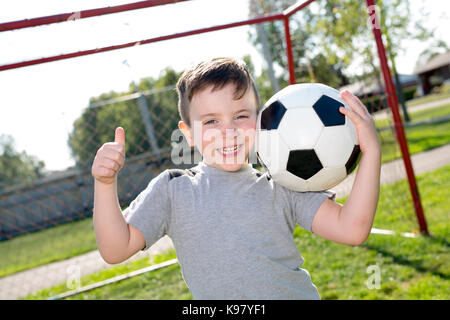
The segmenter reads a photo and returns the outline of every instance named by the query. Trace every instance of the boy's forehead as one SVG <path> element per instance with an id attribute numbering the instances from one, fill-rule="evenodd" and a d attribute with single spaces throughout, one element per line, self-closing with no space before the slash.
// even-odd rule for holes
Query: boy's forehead
<path id="1" fill-rule="evenodd" d="M 231 83 L 219 89 L 214 89 L 213 85 L 210 85 L 194 93 L 190 103 L 190 112 L 200 116 L 206 114 L 213 113 L 234 112 L 243 109 L 247 109 L 250 111 L 258 111 L 257 100 L 253 91 L 249 88 L 240 99 L 235 99 L 235 85 Z"/>

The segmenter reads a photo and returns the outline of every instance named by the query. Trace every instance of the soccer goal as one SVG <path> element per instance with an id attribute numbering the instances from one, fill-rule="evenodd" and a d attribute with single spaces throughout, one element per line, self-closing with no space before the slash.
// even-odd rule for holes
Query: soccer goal
<path id="1" fill-rule="evenodd" d="M 0 39 L 9 45 L 3 47 L 3 63 L 0 67 L 0 81 L 5 89 L 2 94 L 15 111 L 12 115 L 8 130 L 30 141 L 30 152 L 51 166 L 47 171 L 35 167 L 36 178 L 29 181 L 17 179 L 0 189 L 0 241 L 73 221 L 80 221 L 92 215 L 93 186 L 90 168 L 97 149 L 104 143 L 114 138 L 114 128 L 121 126 L 127 129 L 127 161 L 119 176 L 118 194 L 123 209 L 144 189 L 152 177 L 165 169 L 174 167 L 174 161 L 184 154 L 173 154 L 174 148 L 184 141 L 176 126 L 179 120 L 175 84 L 181 72 L 191 64 L 212 56 L 233 56 L 246 61 L 256 81 L 263 105 L 275 92 L 290 84 L 306 82 L 320 82 L 338 89 L 348 88 L 365 103 L 375 118 L 380 140 L 383 145 L 384 169 L 381 182 L 392 183 L 404 180 L 398 187 L 402 196 L 393 199 L 391 194 L 380 194 L 381 201 L 392 201 L 397 207 L 408 208 L 407 226 L 401 230 L 385 230 L 384 226 L 374 226 L 373 233 L 391 234 L 397 232 L 411 236 L 416 230 L 425 235 L 429 234 L 391 71 L 388 63 L 383 36 L 388 30 L 384 30 L 374 0 L 368 0 L 359 6 L 349 28 L 365 28 L 364 38 L 350 39 L 339 30 L 346 12 L 344 7 L 325 8 L 321 1 L 197 0 L 151 0 L 82 10 L 67 7 L 50 15 L 33 18 L 19 16 L 13 21 L 0 23 Z M 354 61 L 348 61 L 350 54 L 342 49 L 346 42 L 358 41 L 366 43 L 368 61 L 354 55 Z M 353 177 L 349 176 L 337 189 L 339 197 L 344 198 L 349 194 Z M 189 167 L 193 165 L 180 162 L 175 167 Z M 313 17 L 324 17 L 318 22 L 313 25 Z M 194 148 L 191 152 L 193 159 L 198 156 Z M 86 251 L 95 249 L 86 242 Z"/>

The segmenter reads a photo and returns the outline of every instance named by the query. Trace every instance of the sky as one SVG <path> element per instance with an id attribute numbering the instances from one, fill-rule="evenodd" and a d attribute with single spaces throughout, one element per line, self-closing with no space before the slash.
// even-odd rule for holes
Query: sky
<path id="1" fill-rule="evenodd" d="M 73 122 L 88 105 L 89 98 L 112 90 L 120 92 L 127 90 L 129 83 L 150 76 L 157 77 L 164 68 L 168 66 L 180 71 L 201 60 L 217 56 L 241 57 L 249 53 L 258 72 L 263 66 L 262 57 L 248 41 L 249 26 L 231 29 L 82 57 L 0 72 L 0 134 L 12 135 L 15 141 L 15 149 L 37 157 L 45 162 L 47 170 L 62 170 L 74 164 L 67 145 L 67 140 Z M 0 65 L 36 58 L 140 40 L 163 35 L 247 19 L 248 13 L 248 0 L 194 0 L 180 3 L 110 15 L 0 33 Z M 14 21 L 29 18 L 133 2 L 132 1 L 80 0 L 75 1 L 45 0 L 16 0 L 0 2 L 0 22 Z M 450 1 L 426 0 L 426 7 L 430 14 L 428 21 L 430 27 L 436 27 L 436 34 L 450 45 L 448 31 L 450 27 L 449 18 L 442 15 L 450 11 Z M 399 73 L 412 73 L 418 54 L 427 47 L 427 43 L 415 41 L 404 41 L 405 52 L 397 60 Z M 423 1 L 411 0 L 413 14 L 423 14 Z M 130 67 L 124 64 L 125 59 Z"/>

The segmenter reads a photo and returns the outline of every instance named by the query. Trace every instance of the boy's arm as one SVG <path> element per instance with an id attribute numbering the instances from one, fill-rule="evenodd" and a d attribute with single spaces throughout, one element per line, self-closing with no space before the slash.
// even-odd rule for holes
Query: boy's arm
<path id="1" fill-rule="evenodd" d="M 118 202 L 117 191 L 117 183 L 109 184 L 103 184 L 99 181 L 95 181 L 94 202 L 94 213 L 93 217 L 95 234 L 99 251 L 102 257 L 107 263 L 114 264 L 124 261 L 145 247 L 145 238 L 139 230 L 126 222 Z"/>
<path id="2" fill-rule="evenodd" d="M 352 110 L 340 108 L 341 112 L 348 116 L 354 124 L 357 131 L 359 141 L 362 155 L 351 192 L 345 204 L 341 205 L 328 199 L 320 206 L 312 222 L 311 228 L 314 233 L 324 238 L 335 242 L 353 245 L 360 245 L 366 240 L 370 233 L 376 209 L 379 196 L 380 180 L 381 158 L 381 148 L 377 137 L 375 125 L 372 117 L 360 100 L 348 91 L 343 91 L 340 96 L 348 103 Z"/>
<path id="3" fill-rule="evenodd" d="M 117 175 L 124 163 L 125 157 L 124 151 L 125 141 L 125 135 L 122 128 L 116 128 L 115 142 L 104 144 L 98 151 L 92 167 L 92 174 L 95 178 L 94 193 L 94 212 L 93 217 L 95 234 L 99 250 L 101 255 L 106 262 L 112 264 L 121 262 L 127 259 L 141 249 L 145 247 L 145 239 L 141 232 L 126 222 L 120 207 L 117 194 Z"/>

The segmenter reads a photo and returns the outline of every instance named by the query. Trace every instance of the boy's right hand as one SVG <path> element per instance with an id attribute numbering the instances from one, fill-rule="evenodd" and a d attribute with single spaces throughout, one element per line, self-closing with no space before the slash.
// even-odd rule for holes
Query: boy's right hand
<path id="1" fill-rule="evenodd" d="M 99 182 L 106 184 L 111 184 L 115 182 L 118 174 L 120 170 L 123 166 L 125 161 L 125 133 L 123 128 L 119 127 L 115 129 L 115 141 L 106 143 L 98 150 L 95 158 L 93 163 L 91 172 L 94 178 Z"/>

